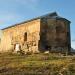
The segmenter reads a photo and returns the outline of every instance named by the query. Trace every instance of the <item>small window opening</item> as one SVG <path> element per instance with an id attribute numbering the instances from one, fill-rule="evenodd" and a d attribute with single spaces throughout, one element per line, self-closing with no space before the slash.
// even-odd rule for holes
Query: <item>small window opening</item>
<path id="1" fill-rule="evenodd" d="M 27 41 L 27 32 L 25 32 L 24 37 L 24 41 Z"/>

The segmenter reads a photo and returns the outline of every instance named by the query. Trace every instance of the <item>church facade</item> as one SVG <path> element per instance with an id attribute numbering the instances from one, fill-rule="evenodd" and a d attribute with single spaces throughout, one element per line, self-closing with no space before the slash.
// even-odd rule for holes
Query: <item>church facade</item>
<path id="1" fill-rule="evenodd" d="M 59 15 L 55 12 L 48 14 L 40 17 L 29 20 L 18 24 L 16 24 L 12 26 L 10 26 L 6 28 L 2 29 L 3 33 L 3 35 L 1 39 L 0 46 L 0 50 L 1 52 L 16 51 L 23 50 L 25 52 L 33 52 L 31 53 L 40 52 L 48 51 L 53 52 L 70 52 L 71 45 L 70 36 L 70 21 L 66 19 L 59 16 L 57 16 Z"/>

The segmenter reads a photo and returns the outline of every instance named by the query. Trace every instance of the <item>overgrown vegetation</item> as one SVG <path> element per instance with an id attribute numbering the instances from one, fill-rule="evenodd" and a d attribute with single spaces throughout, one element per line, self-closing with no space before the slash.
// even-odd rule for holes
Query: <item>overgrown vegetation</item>
<path id="1" fill-rule="evenodd" d="M 16 54 L 4 53 L 5 54 L 0 54 L 0 75 L 75 75 L 75 56 L 63 56 L 56 54 L 41 54 L 43 53 L 39 54 L 25 55 Z"/>

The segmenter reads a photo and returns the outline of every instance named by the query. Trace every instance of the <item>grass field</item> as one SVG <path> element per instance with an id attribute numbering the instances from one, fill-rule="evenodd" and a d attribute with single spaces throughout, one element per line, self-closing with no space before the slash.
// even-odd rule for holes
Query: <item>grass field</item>
<path id="1" fill-rule="evenodd" d="M 58 55 L 54 54 L 41 54 L 43 53 L 39 54 L 25 55 L 14 54 L 8 53 L 3 53 L 5 54 L 0 54 L 0 75 L 75 75 L 75 56 L 60 56 L 57 54 Z"/>

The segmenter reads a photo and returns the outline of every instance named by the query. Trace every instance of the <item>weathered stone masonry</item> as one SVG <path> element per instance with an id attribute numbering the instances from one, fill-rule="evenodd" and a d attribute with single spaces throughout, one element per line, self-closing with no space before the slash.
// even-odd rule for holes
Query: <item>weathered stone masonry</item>
<path id="1" fill-rule="evenodd" d="M 22 50 L 26 52 L 31 52 L 35 53 L 33 52 L 43 51 L 41 52 L 48 50 L 52 52 L 69 52 L 70 50 L 71 45 L 70 38 L 70 21 L 69 21 L 66 19 L 58 16 L 57 13 L 53 12 L 55 13 L 47 14 L 47 15 L 36 18 L 22 23 L 2 29 L 3 31 L 3 36 L 1 40 L 0 46 L 0 50 L 1 52 L 14 51 L 15 49 L 20 50 Z"/>

